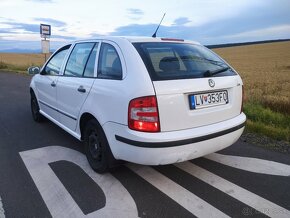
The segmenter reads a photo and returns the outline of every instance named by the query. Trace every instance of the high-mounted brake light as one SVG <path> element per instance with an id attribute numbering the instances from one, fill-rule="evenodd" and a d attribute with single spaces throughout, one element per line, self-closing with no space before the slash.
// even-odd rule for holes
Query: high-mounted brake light
<path id="1" fill-rule="evenodd" d="M 128 125 L 130 129 L 138 131 L 149 132 L 160 132 L 159 114 L 158 113 L 157 100 L 155 96 L 146 96 L 148 97 L 143 97 L 134 99 L 130 101 L 128 111 Z"/>
<path id="2" fill-rule="evenodd" d="M 161 38 L 161 40 L 166 41 L 173 41 L 184 42 L 184 39 L 168 38 Z"/>

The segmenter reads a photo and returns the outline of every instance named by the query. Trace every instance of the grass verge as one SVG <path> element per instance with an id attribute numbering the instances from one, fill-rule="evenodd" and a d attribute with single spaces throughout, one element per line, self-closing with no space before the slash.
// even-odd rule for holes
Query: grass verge
<path id="1" fill-rule="evenodd" d="M 279 112 L 276 112 L 270 109 L 265 107 L 258 103 L 251 102 L 247 102 L 244 107 L 244 111 L 247 116 L 246 132 L 253 132 L 267 136 L 277 140 L 283 140 L 289 143 L 290 139 L 290 115 Z"/>

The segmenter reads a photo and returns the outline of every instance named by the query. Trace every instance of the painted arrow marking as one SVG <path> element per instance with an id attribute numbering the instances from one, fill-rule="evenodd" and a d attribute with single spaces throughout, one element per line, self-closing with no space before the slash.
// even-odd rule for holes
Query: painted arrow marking
<path id="1" fill-rule="evenodd" d="M 121 183 L 114 177 L 110 174 L 101 175 L 94 172 L 89 165 L 84 155 L 77 151 L 68 148 L 57 146 L 50 146 L 33 150 L 21 152 L 20 155 L 38 189 L 50 212 L 53 217 L 134 217 L 138 217 L 138 211 L 135 202 L 131 196 Z M 55 174 L 48 164 L 54 162 L 61 160 L 70 161 L 83 169 L 87 174 L 89 176 L 98 184 L 103 191 L 106 197 L 106 203 L 105 207 L 89 214 L 85 215 L 84 214 Z"/>
<path id="2" fill-rule="evenodd" d="M 5 212 L 3 207 L 1 195 L 0 198 L 0 218 L 5 218 Z"/>

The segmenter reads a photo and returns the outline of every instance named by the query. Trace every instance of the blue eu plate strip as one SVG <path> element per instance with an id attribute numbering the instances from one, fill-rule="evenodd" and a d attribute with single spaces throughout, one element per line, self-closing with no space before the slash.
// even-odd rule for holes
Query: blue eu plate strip
<path id="1" fill-rule="evenodd" d="M 190 107 L 191 109 L 195 109 L 195 100 L 194 95 L 191 95 L 190 98 Z"/>

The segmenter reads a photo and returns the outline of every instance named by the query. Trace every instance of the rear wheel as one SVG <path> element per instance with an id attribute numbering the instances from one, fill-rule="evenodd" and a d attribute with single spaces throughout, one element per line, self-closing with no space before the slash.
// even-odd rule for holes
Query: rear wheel
<path id="1" fill-rule="evenodd" d="M 31 95 L 31 108 L 32 116 L 34 120 L 34 121 L 39 122 L 43 121 L 43 117 L 44 118 L 42 114 L 40 114 L 39 109 L 40 111 L 39 107 L 38 102 L 35 95 L 34 94 L 33 92 Z"/>
<path id="2" fill-rule="evenodd" d="M 113 156 L 108 143 L 105 135 L 99 123 L 95 120 L 90 120 L 86 125 L 84 133 L 85 151 L 88 161 L 93 170 L 94 170 L 98 173 L 104 173 L 114 166 L 114 164 L 116 161 Z"/>

